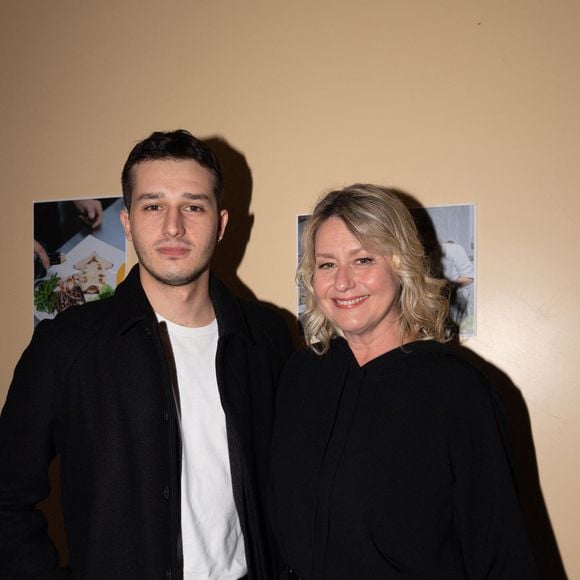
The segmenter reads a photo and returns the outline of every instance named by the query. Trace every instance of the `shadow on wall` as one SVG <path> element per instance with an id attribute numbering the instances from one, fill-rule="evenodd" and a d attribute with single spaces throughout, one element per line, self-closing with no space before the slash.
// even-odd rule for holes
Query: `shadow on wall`
<path id="1" fill-rule="evenodd" d="M 429 213 L 413 198 L 409 195 L 396 189 L 395 192 L 398 196 L 412 212 L 412 216 L 416 226 L 426 254 L 430 271 L 432 276 L 439 279 L 444 279 L 443 254 L 443 249 L 439 242 L 437 232 Z M 444 290 L 449 301 L 450 311 L 462 311 L 456 286 L 447 280 Z M 454 341 L 458 340 L 460 329 L 459 323 L 453 320 L 451 316 L 448 316 L 446 322 L 446 328 L 448 335 L 452 337 Z"/>
<path id="2" fill-rule="evenodd" d="M 224 237 L 217 247 L 212 262 L 212 270 L 228 287 L 238 298 L 250 299 L 255 300 L 257 296 L 240 279 L 237 274 L 238 269 L 244 257 L 254 223 L 254 215 L 250 213 L 253 183 L 250 169 L 244 156 L 232 147 L 223 139 L 215 137 L 204 140 L 218 157 L 222 166 L 224 177 L 224 188 L 223 207 L 228 210 L 229 220 Z"/>
<path id="3" fill-rule="evenodd" d="M 567 576 L 541 489 L 538 468 L 529 415 L 525 401 L 520 391 L 505 373 L 466 347 L 459 345 L 458 327 L 450 321 L 449 326 L 453 341 L 459 348 L 460 354 L 487 377 L 499 396 L 505 415 L 512 463 L 522 511 L 531 545 L 536 559 L 541 578 L 547 580 L 566 580 Z M 441 263 L 442 253 L 432 221 L 422 205 L 413 197 L 405 192 L 394 190 L 407 207 L 413 210 L 413 216 L 423 242 L 433 274 L 437 277 L 442 277 L 443 268 Z M 451 293 L 450 301 L 454 300 Z"/>
<path id="4" fill-rule="evenodd" d="M 536 560 L 541 578 L 547 580 L 566 580 L 567 578 L 560 552 L 541 489 L 536 455 L 528 409 L 520 391 L 505 373 L 469 349 L 462 347 L 460 352 L 466 359 L 483 373 L 494 386 L 502 403 L 507 422 L 508 438 L 510 445 L 511 456 L 521 507 L 529 538 Z"/>
<path id="5" fill-rule="evenodd" d="M 224 194 L 223 207 L 228 210 L 229 220 L 224 237 L 217 247 L 212 263 L 212 270 L 228 287 L 238 298 L 254 300 L 277 311 L 284 319 L 291 333 L 294 345 L 298 346 L 301 342 L 298 322 L 294 313 L 268 302 L 257 300 L 255 293 L 238 277 L 238 270 L 244 257 L 254 223 L 254 216 L 250 211 L 253 183 L 251 171 L 244 155 L 232 147 L 223 139 L 219 137 L 211 137 L 204 140 L 218 157 L 223 168 L 224 180 Z M 293 277 L 289 277 L 288 284 L 294 284 Z M 267 216 L 258 216 L 258 219 L 267 219 Z"/>

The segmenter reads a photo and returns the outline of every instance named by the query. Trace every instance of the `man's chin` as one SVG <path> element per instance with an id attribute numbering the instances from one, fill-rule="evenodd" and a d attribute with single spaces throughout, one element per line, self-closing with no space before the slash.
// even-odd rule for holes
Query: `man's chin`
<path id="1" fill-rule="evenodd" d="M 173 287 L 179 287 L 186 286 L 198 280 L 209 268 L 205 268 L 191 272 L 156 272 L 144 266 L 148 273 L 157 281 L 162 284 Z"/>

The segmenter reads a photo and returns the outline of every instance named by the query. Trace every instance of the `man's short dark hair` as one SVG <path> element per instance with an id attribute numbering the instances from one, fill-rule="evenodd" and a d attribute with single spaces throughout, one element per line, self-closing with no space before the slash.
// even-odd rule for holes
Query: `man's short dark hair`
<path id="1" fill-rule="evenodd" d="M 164 132 L 153 132 L 150 136 L 136 144 L 128 156 L 122 171 L 122 188 L 125 207 L 130 211 L 132 190 L 134 186 L 134 174 L 133 169 L 137 164 L 148 161 L 161 160 L 193 160 L 211 172 L 214 178 L 214 194 L 219 208 L 221 207 L 223 192 L 223 178 L 221 166 L 216 156 L 207 144 L 193 136 L 189 131 L 179 129 L 174 131 Z"/>

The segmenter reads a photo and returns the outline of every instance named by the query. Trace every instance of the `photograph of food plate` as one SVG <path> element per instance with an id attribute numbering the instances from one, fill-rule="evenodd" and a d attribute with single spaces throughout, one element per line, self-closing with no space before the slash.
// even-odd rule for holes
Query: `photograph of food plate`
<path id="1" fill-rule="evenodd" d="M 113 246 L 96 238 L 92 235 L 87 235 L 73 248 L 61 257 L 62 263 L 50 266 L 43 278 L 35 281 L 34 298 L 34 311 L 35 325 L 42 320 L 54 318 L 58 313 L 72 306 L 95 300 L 102 299 L 112 295 L 117 285 L 125 277 L 125 253 Z"/>

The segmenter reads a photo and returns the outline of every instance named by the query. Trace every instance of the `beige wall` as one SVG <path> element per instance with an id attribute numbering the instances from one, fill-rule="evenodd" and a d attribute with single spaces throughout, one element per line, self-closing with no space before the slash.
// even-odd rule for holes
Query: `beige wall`
<path id="1" fill-rule="evenodd" d="M 2 107 L 0 236 L 4 259 L 4 279 L 0 289 L 3 310 L 1 403 L 14 365 L 31 335 L 31 200 L 118 194 L 120 166 L 133 143 L 153 130 L 185 127 L 202 137 L 219 136 L 246 157 L 253 181 L 251 208 L 256 220 L 238 276 L 260 297 L 292 310 L 296 301 L 293 283 L 295 213 L 308 211 L 316 197 L 327 188 L 359 180 L 392 185 L 407 191 L 426 205 L 474 201 L 478 207 L 478 335 L 466 345 L 505 373 L 522 395 L 529 414 L 543 493 L 569 577 L 580 578 L 577 525 L 580 520 L 580 393 L 578 389 L 580 275 L 577 253 L 580 176 L 580 68 L 579 3 L 574 0 L 489 0 L 431 0 L 203 1 L 108 0 L 99 2 L 8 0 L 1 2 Z"/>

